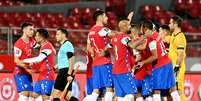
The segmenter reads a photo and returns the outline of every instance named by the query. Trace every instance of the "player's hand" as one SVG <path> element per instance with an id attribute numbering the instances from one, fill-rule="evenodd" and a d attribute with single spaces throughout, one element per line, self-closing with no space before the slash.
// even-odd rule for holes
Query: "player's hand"
<path id="1" fill-rule="evenodd" d="M 174 67 L 174 72 L 177 73 L 179 71 L 180 67 L 181 66 L 177 65 Z"/>
<path id="2" fill-rule="evenodd" d="M 132 18 L 134 14 L 133 10 L 132 12 L 129 13 L 127 17 L 130 23 L 132 20 Z"/>
<path id="3" fill-rule="evenodd" d="M 73 80 L 73 76 L 69 75 L 67 77 L 67 81 L 70 82 Z"/>
<path id="4" fill-rule="evenodd" d="M 135 68 L 138 69 L 139 69 L 145 64 L 142 62 L 138 62 Z"/>
<path id="5" fill-rule="evenodd" d="M 54 65 L 54 69 L 57 69 L 58 67 L 58 65 Z"/>

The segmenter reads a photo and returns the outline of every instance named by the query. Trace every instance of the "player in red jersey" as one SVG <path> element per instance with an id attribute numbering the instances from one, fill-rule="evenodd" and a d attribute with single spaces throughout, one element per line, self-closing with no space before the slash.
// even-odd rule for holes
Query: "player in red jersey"
<path id="1" fill-rule="evenodd" d="M 36 35 L 35 38 L 37 42 L 38 43 L 39 43 L 41 47 L 40 48 L 40 52 L 38 56 L 30 58 L 27 58 L 22 61 L 25 63 L 37 63 L 39 64 L 39 68 L 38 68 L 40 73 L 39 74 L 38 80 L 36 82 L 33 91 L 34 92 L 33 95 L 35 99 L 35 101 L 42 101 L 42 100 L 46 101 L 50 101 L 50 97 L 54 82 L 54 75 L 55 77 L 54 70 L 54 56 L 56 53 L 55 49 L 54 48 L 50 42 L 48 40 L 48 31 L 44 29 L 39 29 L 36 31 Z M 41 94 L 42 98 L 40 96 Z"/>
<path id="2" fill-rule="evenodd" d="M 118 25 L 120 30 L 120 32 L 117 32 L 112 36 L 111 43 L 113 47 L 114 53 L 114 62 L 112 70 L 114 87 L 116 96 L 118 97 L 118 101 L 122 101 L 120 100 L 127 101 L 134 101 L 134 94 L 138 93 L 137 92 L 136 86 L 134 82 L 134 77 L 132 76 L 131 69 L 131 62 L 130 58 L 132 57 L 132 53 L 131 51 L 124 40 L 126 39 L 130 39 L 130 36 L 127 34 L 126 34 L 129 29 L 130 29 L 130 25 L 128 20 L 121 20 Z"/>
<path id="3" fill-rule="evenodd" d="M 152 98 L 150 96 L 152 92 L 151 85 L 151 77 L 152 65 L 151 63 L 146 65 L 145 65 L 140 68 L 136 68 L 136 66 L 132 69 L 136 69 L 134 70 L 135 78 L 135 83 L 138 89 L 138 93 L 137 96 L 136 101 L 142 101 L 144 96 L 144 99 L 145 97 L 147 101 L 152 101 Z M 135 64 L 138 64 L 136 63 L 144 60 L 149 56 L 152 54 L 149 54 L 151 50 L 149 49 L 148 44 L 146 39 L 142 44 L 135 49 L 133 49 L 133 53 L 135 57 L 135 61 L 134 59 Z M 131 33 L 132 41 L 135 42 L 140 39 L 140 35 L 139 37 L 140 31 L 140 26 L 138 25 L 131 25 Z"/>
<path id="4" fill-rule="evenodd" d="M 112 80 L 112 75 L 111 71 L 112 67 L 110 56 L 108 53 L 108 55 L 104 55 L 101 53 L 106 53 L 105 48 L 107 45 L 109 41 L 109 39 L 107 35 L 111 31 L 107 28 L 103 26 L 108 23 L 107 22 L 108 19 L 106 15 L 103 11 L 99 10 L 95 12 L 93 17 L 96 22 L 96 25 L 95 25 L 90 29 L 88 37 L 88 43 L 87 49 L 89 49 L 88 51 L 90 52 L 93 59 L 92 69 L 93 85 L 93 91 L 91 95 L 87 96 L 84 100 L 84 101 L 86 100 L 87 101 L 88 99 L 92 101 L 96 101 L 97 98 L 100 92 L 99 90 L 104 87 L 106 87 L 105 101 L 112 101 L 113 96 L 113 92 L 112 85 L 113 87 Z"/>
<path id="5" fill-rule="evenodd" d="M 32 38 L 34 33 L 33 34 L 34 29 L 32 24 L 30 23 L 24 23 L 21 25 L 21 29 L 23 33 L 22 37 L 15 42 L 14 47 L 14 61 L 16 64 L 16 66 L 14 72 L 15 73 L 14 77 L 18 93 L 20 93 L 19 96 L 18 101 L 27 101 L 28 99 L 32 101 L 33 99 L 32 97 L 31 99 L 31 93 L 33 89 L 32 84 L 32 77 L 30 73 L 29 64 L 25 64 L 21 61 L 19 61 L 32 56 L 31 54 L 33 49 L 33 48 L 36 44 L 35 40 Z M 29 97 L 30 95 L 30 98 L 27 97 Z"/>
<path id="6" fill-rule="evenodd" d="M 160 101 L 160 90 L 166 89 L 170 89 L 170 92 L 173 99 L 173 101 L 180 101 L 180 98 L 178 93 L 176 89 L 176 84 L 173 71 L 172 64 L 170 60 L 167 55 L 166 50 L 165 52 L 165 47 L 161 38 L 158 32 L 154 32 L 153 29 L 153 25 L 151 21 L 144 21 L 141 28 L 142 28 L 142 32 L 148 35 L 149 35 L 147 39 L 147 43 L 151 43 L 148 46 L 150 47 L 151 53 L 152 55 L 150 56 L 146 59 L 138 63 L 139 66 L 141 67 L 146 64 L 153 63 L 154 68 L 153 68 L 152 72 L 153 86 L 154 93 L 153 97 L 153 101 Z"/>

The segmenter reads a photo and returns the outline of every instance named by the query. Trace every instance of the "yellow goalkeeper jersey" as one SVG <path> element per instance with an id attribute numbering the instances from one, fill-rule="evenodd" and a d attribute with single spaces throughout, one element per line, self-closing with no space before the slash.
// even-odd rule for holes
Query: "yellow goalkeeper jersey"
<path id="1" fill-rule="evenodd" d="M 186 50 L 186 40 L 185 36 L 183 32 L 180 32 L 176 34 L 172 34 L 170 40 L 169 53 L 169 57 L 172 61 L 174 67 L 176 64 L 176 63 L 178 56 L 178 49 L 184 49 L 185 52 Z M 180 64 L 181 68 L 180 71 L 185 71 L 185 59 L 183 59 L 181 65 Z"/>

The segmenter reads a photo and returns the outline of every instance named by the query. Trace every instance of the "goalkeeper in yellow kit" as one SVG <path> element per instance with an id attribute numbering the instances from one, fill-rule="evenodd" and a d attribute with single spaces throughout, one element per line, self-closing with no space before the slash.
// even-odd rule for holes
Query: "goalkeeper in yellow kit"
<path id="1" fill-rule="evenodd" d="M 186 98 L 184 94 L 184 76 L 186 68 L 185 65 L 185 58 L 186 44 L 186 40 L 185 36 L 183 32 L 181 32 L 181 28 L 182 20 L 179 16 L 175 16 L 170 19 L 170 23 L 169 26 L 172 32 L 172 34 L 170 40 L 169 53 L 169 57 L 172 61 L 174 67 L 174 71 L 176 75 L 175 75 L 177 80 L 178 86 L 177 84 L 178 89 L 181 99 L 181 101 L 186 101 Z"/>

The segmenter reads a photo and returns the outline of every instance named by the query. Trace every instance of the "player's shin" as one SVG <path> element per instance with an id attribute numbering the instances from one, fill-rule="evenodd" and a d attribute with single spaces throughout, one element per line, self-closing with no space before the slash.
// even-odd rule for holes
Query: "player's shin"
<path id="1" fill-rule="evenodd" d="M 143 97 L 138 97 L 137 96 L 136 101 L 143 101 Z"/>
<path id="2" fill-rule="evenodd" d="M 42 96 L 38 96 L 35 100 L 36 101 L 43 101 L 43 100 Z"/>
<path id="3" fill-rule="evenodd" d="M 113 97 L 113 92 L 106 92 L 105 97 L 105 101 L 112 101 Z"/>
<path id="4" fill-rule="evenodd" d="M 181 101 L 180 98 L 178 91 L 174 90 L 176 91 L 171 92 L 171 94 L 173 101 Z"/>
<path id="5" fill-rule="evenodd" d="M 134 95 L 130 94 L 129 94 L 125 96 L 123 101 L 134 101 Z"/>
<path id="6" fill-rule="evenodd" d="M 161 101 L 161 97 L 160 94 L 153 94 L 153 101 Z"/>
<path id="7" fill-rule="evenodd" d="M 118 97 L 118 100 L 116 101 L 123 101 L 125 99 L 122 97 Z"/>
<path id="8" fill-rule="evenodd" d="M 19 96 L 18 101 L 28 101 L 28 97 L 21 94 L 19 94 Z"/>

